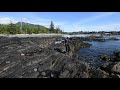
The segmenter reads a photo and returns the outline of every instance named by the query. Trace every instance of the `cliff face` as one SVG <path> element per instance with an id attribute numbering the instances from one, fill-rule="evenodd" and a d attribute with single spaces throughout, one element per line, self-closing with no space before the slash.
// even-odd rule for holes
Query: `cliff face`
<path id="1" fill-rule="evenodd" d="M 70 48 L 70 53 L 67 54 L 64 52 L 65 46 L 61 44 L 54 44 L 54 43 L 56 40 L 56 38 L 14 38 L 7 38 L 1 37 L 0 40 L 0 78 L 103 78 L 108 77 L 108 73 L 100 69 L 97 69 L 88 65 L 86 62 L 81 61 L 77 59 L 77 54 L 76 54 L 79 50 L 81 48 L 91 46 L 88 44 L 83 43 L 80 39 L 71 40 L 71 43 L 69 44 Z"/>

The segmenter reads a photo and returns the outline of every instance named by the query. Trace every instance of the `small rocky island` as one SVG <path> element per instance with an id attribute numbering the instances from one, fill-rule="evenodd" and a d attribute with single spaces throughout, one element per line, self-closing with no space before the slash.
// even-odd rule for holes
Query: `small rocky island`
<path id="1" fill-rule="evenodd" d="M 54 43 L 60 40 L 65 38 L 61 37 L 14 37 L 5 37 L 1 36 L 0 39 L 0 78 L 119 78 L 120 76 L 120 52 L 114 53 L 113 57 L 110 57 L 105 55 L 100 57 L 101 58 L 99 59 L 104 61 L 104 64 L 97 68 L 90 65 L 86 62 L 79 59 L 78 57 L 78 53 L 81 47 L 82 48 L 89 47 L 92 45 L 82 41 L 89 40 L 95 40 L 95 37 L 83 38 L 74 37 L 70 39 L 71 43 L 69 43 L 70 48 L 70 52 L 68 53 L 64 52 L 65 50 L 65 45 L 63 44 L 56 44 Z"/>

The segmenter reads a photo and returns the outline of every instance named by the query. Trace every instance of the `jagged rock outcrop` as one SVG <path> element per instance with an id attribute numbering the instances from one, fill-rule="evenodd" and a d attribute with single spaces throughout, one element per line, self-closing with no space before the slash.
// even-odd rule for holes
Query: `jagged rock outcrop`
<path id="1" fill-rule="evenodd" d="M 109 76 L 113 78 L 113 77 L 118 78 L 120 78 L 120 55 L 119 57 L 120 53 L 120 52 L 115 52 L 113 56 L 108 60 L 100 67 L 101 69 L 102 70 L 103 70 L 108 73 L 109 73 Z M 107 54 L 106 57 L 108 57 Z"/>
<path id="2" fill-rule="evenodd" d="M 78 59 L 76 55 L 80 48 L 87 47 L 91 46 L 90 45 L 86 43 L 82 42 L 80 38 L 77 38 L 71 39 L 71 43 L 69 44 L 70 48 L 70 50 L 69 54 L 66 54 L 66 52 L 64 52 L 65 46 L 62 44 L 55 44 L 56 40 L 57 40 L 56 37 L 47 38 L 39 38 L 35 37 L 31 38 L 16 38 L 18 37 L 11 38 L 1 37 L 0 40 L 0 78 L 109 78 L 110 76 L 110 75 L 111 74 L 104 69 L 98 68 L 96 68 L 91 66 L 87 63 Z M 112 70 L 118 74 L 119 72 L 119 67 L 117 70 L 117 66 L 119 66 L 119 64 L 114 64 Z M 112 76 L 116 77 L 116 75 L 114 72 L 111 76 Z M 107 65 L 106 65 L 105 68 L 109 66 Z"/>

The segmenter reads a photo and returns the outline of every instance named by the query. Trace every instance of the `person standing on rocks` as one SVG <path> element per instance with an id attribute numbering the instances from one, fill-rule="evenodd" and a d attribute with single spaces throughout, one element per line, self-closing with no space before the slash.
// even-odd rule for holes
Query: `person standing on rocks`
<path id="1" fill-rule="evenodd" d="M 70 50 L 69 41 L 70 43 L 69 38 L 71 37 L 68 36 L 65 40 L 64 42 L 66 50 L 66 52 L 68 55 Z"/>

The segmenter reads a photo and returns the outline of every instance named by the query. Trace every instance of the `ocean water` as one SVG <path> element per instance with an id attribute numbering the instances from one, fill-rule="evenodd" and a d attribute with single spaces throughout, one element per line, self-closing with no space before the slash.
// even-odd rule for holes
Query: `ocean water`
<path id="1" fill-rule="evenodd" d="M 70 35 L 64 34 L 63 37 L 68 37 L 66 36 L 75 37 L 84 37 L 93 36 L 91 35 L 96 36 L 102 36 L 99 34 L 82 34 L 74 35 Z M 116 38 L 120 39 L 120 35 L 110 35 L 112 36 L 107 35 L 103 35 L 103 38 L 107 39 L 112 37 L 116 37 Z"/>
<path id="2" fill-rule="evenodd" d="M 87 62 L 92 65 L 98 66 L 102 64 L 104 62 L 100 60 L 100 56 L 104 54 L 111 56 L 113 55 L 113 52 L 120 52 L 120 40 L 109 40 L 104 42 L 94 41 L 88 41 L 86 42 L 92 44 L 92 46 L 87 48 L 81 48 L 79 51 L 79 59 Z M 82 34 L 78 35 L 68 35 L 71 37 L 85 37 L 93 35 L 96 36 L 100 36 L 100 34 Z M 104 35 L 103 38 L 107 39 L 113 37 L 118 38 L 116 39 L 120 39 L 120 35 L 114 35 L 110 36 L 108 35 Z M 65 37 L 69 36 L 67 35 L 63 36 Z"/>
<path id="3" fill-rule="evenodd" d="M 100 36 L 100 34 L 83 34 L 73 35 L 69 35 L 66 34 L 62 36 L 64 37 L 68 37 L 66 36 L 75 37 L 85 37 L 93 35 L 96 36 Z"/>
<path id="4" fill-rule="evenodd" d="M 111 41 L 102 42 L 98 42 L 96 41 L 86 42 L 92 44 L 92 46 L 88 48 L 81 48 L 79 52 L 79 59 L 82 60 L 83 60 L 94 65 L 98 65 L 102 63 L 102 61 L 100 61 L 100 56 L 104 54 L 111 56 L 113 55 L 113 52 L 120 52 L 120 40 L 113 40 L 115 41 L 109 40 Z"/>

